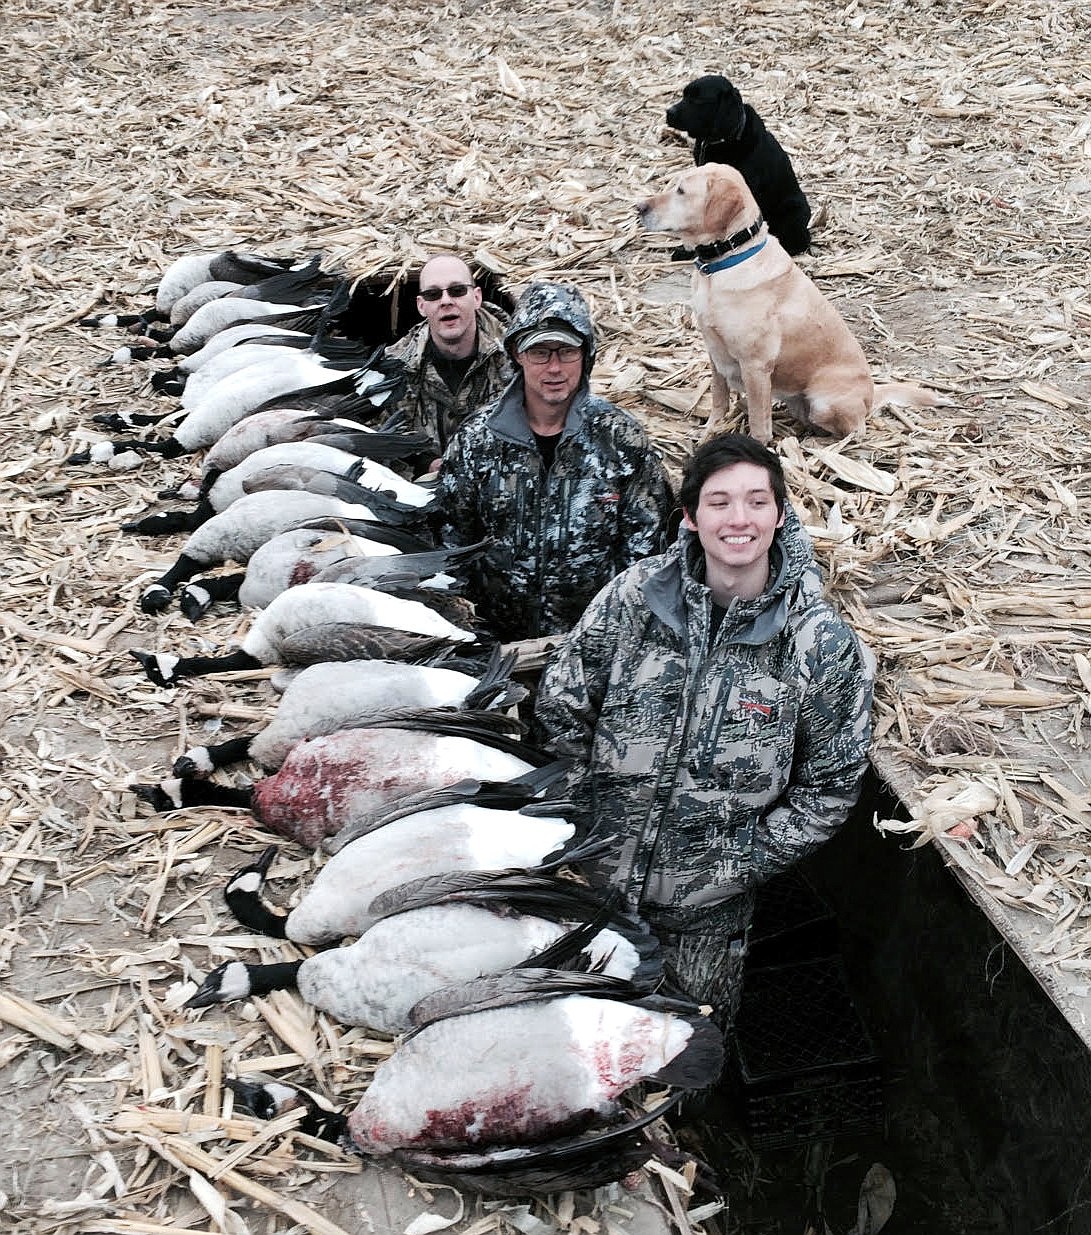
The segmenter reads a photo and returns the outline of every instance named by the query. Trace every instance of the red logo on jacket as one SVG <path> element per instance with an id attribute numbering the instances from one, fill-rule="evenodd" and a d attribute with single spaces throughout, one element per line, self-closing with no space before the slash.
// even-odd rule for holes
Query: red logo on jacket
<path id="1" fill-rule="evenodd" d="M 739 706 L 740 710 L 744 712 L 755 713 L 768 720 L 773 714 L 773 710 L 772 706 L 761 702 L 757 700 L 741 700 Z"/>

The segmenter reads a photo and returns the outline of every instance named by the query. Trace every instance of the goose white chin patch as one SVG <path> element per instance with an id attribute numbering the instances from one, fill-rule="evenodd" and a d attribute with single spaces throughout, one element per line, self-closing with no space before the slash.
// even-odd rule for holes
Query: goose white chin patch
<path id="1" fill-rule="evenodd" d="M 218 990 L 220 995 L 225 1001 L 243 999 L 251 993 L 251 984 L 246 964 L 238 961 L 227 963 L 221 972 Z"/>
<path id="2" fill-rule="evenodd" d="M 176 778 L 169 778 L 159 782 L 159 786 L 162 791 L 171 801 L 175 809 L 182 809 L 181 787 L 182 783 L 180 779 Z"/>
<path id="3" fill-rule="evenodd" d="M 185 751 L 185 757 L 191 761 L 196 772 L 210 775 L 215 769 L 206 746 L 199 746 Z"/>
<path id="4" fill-rule="evenodd" d="M 228 883 L 226 891 L 248 893 L 252 894 L 260 891 L 264 881 L 260 872 L 254 871 L 243 871 Z"/>
<path id="5" fill-rule="evenodd" d="M 209 591 L 199 585 L 190 584 L 185 589 L 185 594 L 190 597 L 198 604 L 206 607 L 211 604 L 211 597 Z"/>
<path id="6" fill-rule="evenodd" d="M 298 1101 L 299 1095 L 297 1091 L 288 1086 L 273 1081 L 265 1085 L 265 1091 L 278 1113 Z"/>
<path id="7" fill-rule="evenodd" d="M 171 681 L 174 675 L 174 671 L 180 660 L 178 655 L 164 652 L 156 654 L 155 659 L 160 673 L 165 681 Z"/>

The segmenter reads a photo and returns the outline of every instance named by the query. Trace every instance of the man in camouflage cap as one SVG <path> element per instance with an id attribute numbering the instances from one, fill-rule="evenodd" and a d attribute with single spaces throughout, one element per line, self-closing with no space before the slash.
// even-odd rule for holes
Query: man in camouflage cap
<path id="1" fill-rule="evenodd" d="M 673 498 L 660 460 L 636 418 L 590 392 L 589 377 L 595 358 L 594 334 L 587 303 L 574 287 L 543 282 L 530 285 L 517 304 L 504 339 L 516 376 L 497 401 L 462 426 L 445 451 L 439 475 L 443 543 L 457 546 L 489 538 L 493 542 L 471 572 L 469 592 L 483 620 L 497 637 L 508 641 L 568 631 L 593 595 L 618 572 L 662 548 L 664 527 Z"/>
<path id="2" fill-rule="evenodd" d="M 582 828 L 615 841 L 593 872 L 596 882 L 620 889 L 657 931 L 678 981 L 696 1000 L 711 1004 L 725 1029 L 735 1015 L 755 888 L 817 847 L 843 824 L 860 791 L 869 739 L 874 658 L 826 600 L 809 541 L 788 501 L 778 456 L 747 436 L 727 434 L 708 440 L 686 464 L 682 487 L 683 526 L 672 550 L 637 564 L 601 591 L 545 669 L 537 701 L 537 717 L 557 753 L 575 759 L 569 790 Z"/>
<path id="3" fill-rule="evenodd" d="M 492 400 L 505 388 L 513 372 L 502 340 L 508 317 L 498 305 L 486 304 L 466 262 L 452 254 L 438 254 L 429 259 L 421 269 L 416 304 L 424 320 L 386 350 L 388 355 L 403 361 L 408 389 L 395 408 L 406 416 L 405 432 L 422 432 L 432 439 L 433 470 L 455 430 L 472 413 Z"/>

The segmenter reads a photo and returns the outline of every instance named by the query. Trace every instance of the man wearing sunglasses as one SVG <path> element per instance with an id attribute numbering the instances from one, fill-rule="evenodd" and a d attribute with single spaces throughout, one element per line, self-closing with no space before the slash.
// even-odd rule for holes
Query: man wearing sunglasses
<path id="1" fill-rule="evenodd" d="M 600 587 L 637 560 L 660 551 L 673 498 L 661 461 L 635 417 L 590 392 L 589 378 L 595 359 L 595 339 L 588 306 L 575 287 L 543 282 L 530 285 L 516 306 L 503 340 L 516 375 L 499 398 L 461 426 L 444 453 L 439 475 L 439 497 L 443 504 L 441 539 L 456 546 L 490 538 L 490 546 L 471 570 L 469 593 L 482 619 L 499 639 L 514 640 L 567 632 Z"/>
<path id="2" fill-rule="evenodd" d="M 397 408 L 407 416 L 406 431 L 426 433 L 433 439 L 433 471 L 450 437 L 468 415 L 497 396 L 511 378 L 511 367 L 502 342 L 508 316 L 497 305 L 486 305 L 466 263 L 454 255 L 440 254 L 429 259 L 420 272 L 416 305 L 424 320 L 386 350 L 406 367 L 407 391 Z"/>

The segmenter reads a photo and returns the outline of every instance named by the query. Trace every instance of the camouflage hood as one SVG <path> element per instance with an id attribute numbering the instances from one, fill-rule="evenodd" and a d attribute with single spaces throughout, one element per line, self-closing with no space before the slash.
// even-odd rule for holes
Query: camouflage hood
<path id="1" fill-rule="evenodd" d="M 581 293 L 574 286 L 547 282 L 538 282 L 530 285 L 519 299 L 504 337 L 505 348 L 514 363 L 516 338 L 526 330 L 555 322 L 575 332 L 584 340 L 585 356 L 583 375 L 587 379 L 594 365 L 596 350 L 594 331 L 589 308 Z"/>

